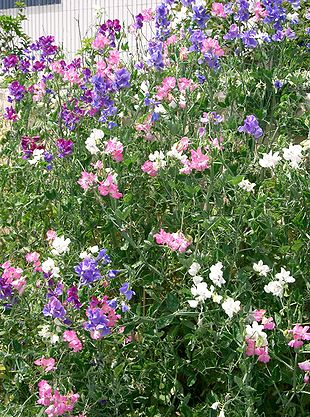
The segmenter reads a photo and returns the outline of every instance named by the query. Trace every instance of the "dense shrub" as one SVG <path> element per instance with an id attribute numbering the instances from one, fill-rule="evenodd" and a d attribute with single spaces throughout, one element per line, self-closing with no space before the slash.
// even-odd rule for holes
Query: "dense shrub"
<path id="1" fill-rule="evenodd" d="M 309 416 L 309 229 L 309 12 L 302 1 L 276 1 L 220 3 L 165 0 L 154 12 L 147 10 L 138 15 L 129 30 L 142 40 L 145 24 L 154 25 L 154 38 L 136 54 L 140 59 L 128 59 L 125 33 L 116 19 L 101 24 L 94 39 L 86 41 L 80 56 L 68 63 L 51 36 L 42 37 L 18 54 L 11 52 L 1 62 L 10 100 L 1 120 L 1 216 L 0 341 L 1 417 L 78 415 L 89 416 L 249 416 Z"/>

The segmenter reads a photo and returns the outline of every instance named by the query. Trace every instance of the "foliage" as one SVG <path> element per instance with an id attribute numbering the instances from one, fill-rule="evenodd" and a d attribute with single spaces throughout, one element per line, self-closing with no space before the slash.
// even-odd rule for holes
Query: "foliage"
<path id="1" fill-rule="evenodd" d="M 51 37 L 42 37 L 18 54 L 11 50 L 3 61 L 3 74 L 6 79 L 11 103 L 4 112 L 0 134 L 1 190 L 0 248 L 3 255 L 0 283 L 0 380 L 1 416 L 73 415 L 96 416 L 170 416 L 201 417 L 309 416 L 309 373 L 298 365 L 309 366 L 309 215 L 309 37 L 306 29 L 309 16 L 304 4 L 266 0 L 251 6 L 244 0 L 223 5 L 207 2 L 206 10 L 190 0 L 166 1 L 153 12 L 148 10 L 137 16 L 129 31 L 142 41 L 144 26 L 155 22 L 156 33 L 145 49 L 137 51 L 138 60 L 121 61 L 129 46 L 118 21 L 108 21 L 99 26 L 95 38 L 86 40 L 81 57 L 67 63 Z M 71 392 L 80 394 L 73 411 L 47 411 L 54 399 L 44 381 L 67 397 L 59 403 L 71 405 Z M 55 369 L 48 372 L 33 362 L 43 357 L 55 360 Z M 75 331 L 69 344 L 62 338 L 67 330 Z M 91 315 L 100 312 L 100 328 Z"/>

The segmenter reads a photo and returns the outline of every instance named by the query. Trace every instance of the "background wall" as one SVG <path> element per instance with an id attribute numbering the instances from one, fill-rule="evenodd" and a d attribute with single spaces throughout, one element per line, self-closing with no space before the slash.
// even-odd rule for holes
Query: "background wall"
<path id="1" fill-rule="evenodd" d="M 24 28 L 26 32 L 31 38 L 35 39 L 42 35 L 54 35 L 57 43 L 63 43 L 65 49 L 71 57 L 79 47 L 81 37 L 91 36 L 96 19 L 98 9 L 103 9 L 103 19 L 118 19 L 128 27 L 133 21 L 133 16 L 139 13 L 142 9 L 149 8 L 155 8 L 160 2 L 160 0 L 61 0 L 61 4 L 31 6 L 25 9 L 25 13 L 28 19 L 24 24 Z M 10 14 L 14 15 L 18 12 L 13 9 L 5 9 L 0 11 L 0 14 Z M 135 41 L 135 36 L 131 35 L 129 41 L 130 47 L 134 49 Z M 1 5 L 11 5 L 10 0 L 0 0 L 0 10 Z M 146 34 L 150 35 L 151 29 L 148 29 Z M 42 0 L 37 3 L 48 3 Z"/>

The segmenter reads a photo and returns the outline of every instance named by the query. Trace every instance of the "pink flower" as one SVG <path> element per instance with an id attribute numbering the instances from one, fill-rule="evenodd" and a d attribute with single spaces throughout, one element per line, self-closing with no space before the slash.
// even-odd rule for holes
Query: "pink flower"
<path id="1" fill-rule="evenodd" d="M 115 50 L 110 50 L 109 53 L 109 55 L 107 59 L 109 64 L 112 65 L 117 66 L 119 64 L 120 60 L 120 55 L 119 51 Z"/>
<path id="2" fill-rule="evenodd" d="M 52 71 L 62 75 L 64 74 L 64 67 L 63 63 L 59 61 L 54 61 L 56 62 L 51 63 L 51 69 Z"/>
<path id="3" fill-rule="evenodd" d="M 255 350 L 255 354 L 258 355 L 258 361 L 264 363 L 268 363 L 270 361 L 270 357 L 268 353 L 268 347 L 266 346 Z"/>
<path id="4" fill-rule="evenodd" d="M 166 43 L 169 47 L 169 45 L 176 44 L 178 40 L 177 36 L 174 34 L 175 35 L 171 35 L 166 41 Z"/>
<path id="5" fill-rule="evenodd" d="M 53 241 L 57 236 L 56 232 L 53 230 L 48 230 L 46 234 L 46 240 L 48 241 L 52 240 Z"/>
<path id="6" fill-rule="evenodd" d="M 11 282 L 12 287 L 16 290 L 18 291 L 19 295 L 22 295 L 24 291 L 26 286 L 26 282 L 25 277 L 21 277 L 21 278 L 15 280 Z"/>
<path id="7" fill-rule="evenodd" d="M 94 174 L 84 171 L 81 173 L 81 177 L 77 182 L 84 190 L 88 190 L 90 186 L 92 186 L 95 182 L 99 181 L 97 179 L 97 176 Z"/>
<path id="8" fill-rule="evenodd" d="M 183 61 L 187 60 L 189 51 L 188 50 L 186 47 L 181 47 L 179 52 L 180 60 Z"/>
<path id="9" fill-rule="evenodd" d="M 52 394 L 52 389 L 48 382 L 44 380 L 43 380 L 38 383 L 39 391 L 39 395 L 40 399 L 37 402 L 37 403 L 45 406 L 49 406 L 51 402 Z"/>
<path id="10" fill-rule="evenodd" d="M 64 81 L 68 81 L 73 84 L 81 84 L 81 79 L 80 81 L 79 75 L 74 68 L 70 68 L 64 72 L 63 77 Z"/>
<path id="11" fill-rule="evenodd" d="M 264 18 L 268 15 L 268 13 L 264 8 L 260 2 L 261 1 L 259 1 L 255 3 L 255 9 L 254 7 L 255 16 L 255 20 L 258 21 Z"/>
<path id="12" fill-rule="evenodd" d="M 141 11 L 141 15 L 142 15 L 144 23 L 145 22 L 149 22 L 153 20 L 154 18 L 154 14 L 152 9 L 150 8 L 146 9 L 145 9 Z"/>
<path id="13" fill-rule="evenodd" d="M 204 170 L 209 168 L 209 156 L 202 153 L 200 146 L 195 152 L 195 150 L 191 150 L 191 157 L 190 166 L 189 166 L 191 170 L 204 171 Z"/>
<path id="14" fill-rule="evenodd" d="M 112 156 L 113 159 L 117 162 L 121 162 L 123 158 L 123 146 L 121 142 L 114 138 L 115 139 L 110 139 L 107 143 L 105 150 L 105 154 L 106 153 Z"/>
<path id="15" fill-rule="evenodd" d="M 211 15 L 216 16 L 223 18 L 227 18 L 225 17 L 227 16 L 224 9 L 224 5 L 222 3 L 218 3 L 216 2 L 212 4 L 212 8 Z"/>
<path id="16" fill-rule="evenodd" d="M 107 46 L 110 45 L 110 42 L 108 38 L 102 34 L 100 33 L 98 33 L 95 39 L 92 43 L 92 47 L 95 49 L 100 50 L 98 49 L 103 49 Z"/>
<path id="17" fill-rule="evenodd" d="M 151 176 L 154 177 L 157 175 L 158 171 L 155 166 L 155 163 L 151 161 L 147 160 L 141 167 L 141 170 Z"/>
<path id="18" fill-rule="evenodd" d="M 224 52 L 221 48 L 217 40 L 216 39 L 208 38 L 202 42 L 202 47 L 201 52 L 204 53 L 210 52 L 218 57 L 220 57 L 224 56 Z"/>
<path id="19" fill-rule="evenodd" d="M 155 240 L 157 244 L 162 245 L 166 245 L 170 247 L 173 251 L 179 251 L 180 253 L 185 252 L 187 248 L 192 242 L 191 240 L 186 240 L 185 236 L 181 233 L 168 233 L 161 229 L 160 232 L 154 235 Z"/>
<path id="20" fill-rule="evenodd" d="M 69 343 L 69 347 L 75 352 L 78 352 L 82 350 L 83 346 L 77 335 L 75 331 L 66 330 L 63 335 L 63 340 Z"/>
<path id="21" fill-rule="evenodd" d="M 98 160 L 96 163 L 92 164 L 93 167 L 98 170 L 102 170 L 103 168 L 103 162 Z"/>
<path id="22" fill-rule="evenodd" d="M 101 195 L 105 196 L 109 195 L 113 198 L 118 199 L 122 197 L 122 193 L 119 192 L 118 187 L 114 180 L 113 175 L 109 174 L 106 179 L 105 181 L 99 183 L 98 190 Z"/>
<path id="23" fill-rule="evenodd" d="M 56 369 L 55 364 L 55 359 L 53 358 L 45 359 L 45 358 L 43 355 L 42 358 L 39 359 L 34 361 L 34 363 L 35 365 L 43 367 L 45 372 L 49 372 L 54 370 Z"/>
<path id="24" fill-rule="evenodd" d="M 37 261 L 39 260 L 40 256 L 40 254 L 36 252 L 30 252 L 26 254 L 25 258 L 28 263 L 38 262 Z"/>
<path id="25" fill-rule="evenodd" d="M 308 333 L 310 326 L 304 326 L 297 324 L 292 328 L 294 329 L 287 331 L 293 335 L 293 340 L 291 340 L 288 344 L 289 346 L 294 348 L 297 349 L 303 346 L 305 340 L 308 341 L 310 340 L 310 333 Z"/>
<path id="26" fill-rule="evenodd" d="M 305 361 L 300 363 L 298 363 L 299 368 L 304 371 L 306 372 L 310 372 L 310 360 Z"/>

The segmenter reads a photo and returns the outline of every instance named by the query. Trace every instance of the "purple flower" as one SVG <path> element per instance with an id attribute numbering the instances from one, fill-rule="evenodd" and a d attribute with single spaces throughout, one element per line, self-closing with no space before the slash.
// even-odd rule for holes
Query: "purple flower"
<path id="1" fill-rule="evenodd" d="M 156 38 L 163 41 L 164 40 L 169 36 L 170 30 L 169 31 L 170 22 L 167 18 L 169 13 L 169 10 L 167 6 L 163 3 L 156 7 L 155 21 L 156 31 Z"/>
<path id="2" fill-rule="evenodd" d="M 157 70 L 161 70 L 164 68 L 163 55 L 163 43 L 159 41 L 151 41 L 148 46 L 148 50 L 150 58 L 149 58 L 148 62 L 150 66 L 154 66 Z"/>
<path id="3" fill-rule="evenodd" d="M 108 279 L 112 279 L 116 277 L 119 273 L 121 271 L 115 270 L 110 270 L 107 275 Z"/>
<path id="4" fill-rule="evenodd" d="M 13 288 L 9 282 L 8 284 L 8 279 L 4 278 L 1 275 L 0 280 L 0 300 L 4 300 L 12 298 L 13 294 Z"/>
<path id="5" fill-rule="evenodd" d="M 121 309 L 124 314 L 125 312 L 129 311 L 129 308 L 125 302 L 122 302 L 121 305 Z"/>
<path id="6" fill-rule="evenodd" d="M 45 63 L 43 62 L 37 61 L 33 64 L 32 69 L 34 71 L 42 71 L 45 67 Z"/>
<path id="7" fill-rule="evenodd" d="M 249 14 L 249 3 L 245 0 L 238 0 L 237 2 L 238 8 L 237 12 L 234 16 L 234 20 L 236 21 L 245 22 L 249 19 L 250 15 Z"/>
<path id="8" fill-rule="evenodd" d="M 233 40 L 239 37 L 239 29 L 237 25 L 236 24 L 232 24 L 230 27 L 230 28 L 226 35 L 223 36 L 223 39 L 226 40 Z"/>
<path id="9" fill-rule="evenodd" d="M 18 57 L 16 55 L 12 54 L 3 59 L 3 64 L 6 69 L 11 68 L 16 66 L 18 62 Z"/>
<path id="10" fill-rule="evenodd" d="M 96 261 L 99 262 L 99 261 L 104 265 L 106 265 L 110 263 L 111 262 L 111 258 L 110 257 L 107 253 L 107 249 L 104 248 L 100 250 L 97 256 Z"/>
<path id="11" fill-rule="evenodd" d="M 110 334 L 110 329 L 108 326 L 109 321 L 107 317 L 100 308 L 88 308 L 86 314 L 88 318 L 88 322 L 84 323 L 84 329 L 89 331 L 92 333 L 96 332 L 96 337 L 94 338 L 98 339 Z"/>
<path id="12" fill-rule="evenodd" d="M 61 302 L 54 296 L 52 296 L 49 300 L 48 304 L 44 305 L 43 312 L 44 316 L 50 316 L 54 318 L 57 318 L 64 319 L 65 315 L 66 315 L 66 311 L 63 306 Z"/>
<path id="13" fill-rule="evenodd" d="M 114 83 L 117 89 L 125 88 L 129 88 L 130 86 L 130 73 L 124 68 L 121 69 L 115 72 L 115 79 Z"/>
<path id="14" fill-rule="evenodd" d="M 60 152 L 58 156 L 60 158 L 64 158 L 64 157 L 69 155 L 72 154 L 73 150 L 73 143 L 71 140 L 59 139 L 58 138 L 56 145 L 58 148 Z"/>
<path id="15" fill-rule="evenodd" d="M 22 85 L 17 81 L 13 81 L 9 86 L 9 91 L 10 95 L 12 95 L 16 101 L 20 101 L 23 98 L 26 91 L 25 87 Z M 12 100 L 13 99 L 9 100 L 12 101 Z"/>
<path id="16" fill-rule="evenodd" d="M 275 80 L 274 83 L 274 87 L 277 89 L 279 89 L 283 86 L 283 82 L 279 81 L 280 80 Z"/>
<path id="17" fill-rule="evenodd" d="M 192 7 L 193 13 L 193 21 L 202 29 L 204 29 L 206 25 L 206 22 L 209 20 L 210 16 L 205 9 L 201 6 L 194 6 Z"/>
<path id="18" fill-rule="evenodd" d="M 56 298 L 62 295 L 64 286 L 63 283 L 60 282 L 59 281 L 54 289 L 48 288 L 47 298 L 56 297 Z"/>
<path id="19" fill-rule="evenodd" d="M 244 125 L 239 127 L 238 130 L 238 132 L 243 132 L 253 136 L 256 140 L 257 139 L 263 135 L 263 131 L 259 126 L 258 122 L 255 116 L 254 115 L 250 115 L 248 116 L 247 116 L 244 122 Z"/>
<path id="20" fill-rule="evenodd" d="M 86 257 L 79 265 L 75 266 L 74 270 L 78 275 L 80 277 L 80 281 L 81 285 L 89 285 L 94 282 L 99 280 L 102 278 L 101 275 L 100 271 L 98 268 L 98 264 L 95 260 L 88 257 Z"/>
<path id="21" fill-rule="evenodd" d="M 249 48 L 255 48 L 257 45 L 258 44 L 255 38 L 256 36 L 256 32 L 253 30 L 249 30 L 247 31 L 246 31 L 242 34 L 240 36 L 244 45 Z"/>
<path id="22" fill-rule="evenodd" d="M 4 119 L 13 121 L 13 122 L 17 121 L 17 114 L 14 108 L 11 106 L 12 107 L 7 107 L 6 106 L 4 116 L 3 114 Z"/>
<path id="23" fill-rule="evenodd" d="M 136 294 L 135 293 L 133 290 L 129 290 L 129 284 L 130 283 L 126 282 L 124 283 L 123 283 L 121 288 L 120 289 L 120 293 L 124 295 L 128 301 L 131 300 L 132 296 Z"/>

